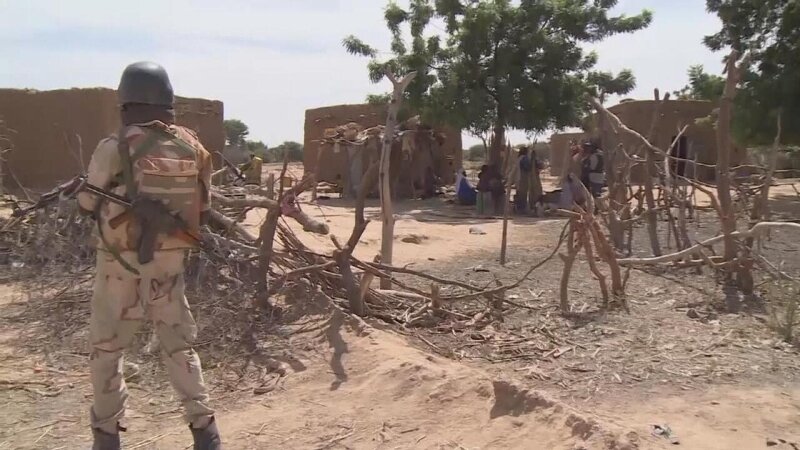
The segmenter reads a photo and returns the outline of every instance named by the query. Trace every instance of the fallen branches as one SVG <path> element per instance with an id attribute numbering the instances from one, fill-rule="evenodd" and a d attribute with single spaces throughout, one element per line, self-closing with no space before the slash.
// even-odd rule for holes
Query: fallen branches
<path id="1" fill-rule="evenodd" d="M 678 261 L 694 255 L 700 256 L 700 252 L 704 249 L 722 241 L 727 237 L 724 235 L 720 235 L 701 242 L 687 249 L 674 253 L 658 257 L 646 258 L 631 258 L 621 259 L 618 261 L 620 265 L 625 266 L 655 265 Z M 782 229 L 800 231 L 800 224 L 791 222 L 762 222 L 757 224 L 747 231 L 735 231 L 728 236 L 731 238 L 755 238 L 771 230 L 778 229 Z"/>

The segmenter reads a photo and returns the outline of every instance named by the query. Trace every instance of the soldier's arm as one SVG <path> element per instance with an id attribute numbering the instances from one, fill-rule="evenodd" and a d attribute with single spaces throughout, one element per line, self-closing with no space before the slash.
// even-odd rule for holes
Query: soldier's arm
<path id="1" fill-rule="evenodd" d="M 109 189 L 112 180 L 120 171 L 120 160 L 117 148 L 117 139 L 113 137 L 100 141 L 92 156 L 88 169 L 87 178 L 88 183 L 103 189 Z M 93 194 L 82 192 L 78 194 L 77 199 L 80 209 L 87 214 L 94 213 L 99 199 Z"/>

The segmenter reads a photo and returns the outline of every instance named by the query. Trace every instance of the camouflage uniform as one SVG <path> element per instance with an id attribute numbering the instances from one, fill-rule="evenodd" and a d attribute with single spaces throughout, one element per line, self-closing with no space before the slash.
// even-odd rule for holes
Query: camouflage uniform
<path id="1" fill-rule="evenodd" d="M 250 161 L 243 165 L 240 171 L 244 173 L 245 177 L 245 183 L 253 185 L 261 185 L 262 173 L 263 161 L 260 157 L 254 156 Z"/>
<path id="2" fill-rule="evenodd" d="M 118 422 L 123 418 L 128 395 L 122 372 L 123 350 L 128 347 L 141 323 L 146 318 L 152 321 L 161 344 L 161 353 L 171 381 L 184 407 L 187 419 L 196 429 L 208 425 L 214 412 L 208 405 L 208 397 L 198 356 L 191 346 L 196 334 L 196 326 L 184 293 L 184 261 L 192 245 L 184 240 L 168 236 L 159 236 L 153 261 L 143 265 L 138 263 L 134 244 L 138 232 L 135 221 L 129 221 L 116 229 L 109 227 L 109 221 L 124 211 L 119 205 L 103 202 L 98 209 L 96 196 L 82 192 L 77 199 L 84 210 L 96 211 L 97 227 L 95 231 L 97 251 L 97 262 L 94 292 L 91 304 L 90 334 L 91 344 L 90 370 L 94 393 L 94 401 L 91 413 L 92 426 L 108 433 L 116 433 Z M 193 133 L 184 128 L 159 122 L 148 123 L 126 127 L 132 154 L 138 140 L 146 136 L 147 128 L 159 127 L 175 135 L 195 149 L 200 190 L 197 194 L 201 211 L 208 209 L 211 166 L 210 156 Z M 88 173 L 88 182 L 124 196 L 126 192 L 125 183 L 117 181 L 122 170 L 116 135 L 99 143 L 92 157 Z"/>

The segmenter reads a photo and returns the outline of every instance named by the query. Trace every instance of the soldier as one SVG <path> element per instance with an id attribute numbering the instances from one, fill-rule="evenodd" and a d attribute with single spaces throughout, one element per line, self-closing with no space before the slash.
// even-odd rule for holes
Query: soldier
<path id="1" fill-rule="evenodd" d="M 245 184 L 250 185 L 255 185 L 260 186 L 261 184 L 263 160 L 254 154 L 251 154 L 249 161 L 241 166 L 240 171 L 245 175 Z"/>
<path id="2" fill-rule="evenodd" d="M 154 63 L 140 62 L 129 65 L 123 72 L 118 90 L 122 127 L 118 133 L 100 142 L 93 155 L 88 169 L 88 182 L 133 200 L 144 199 L 161 201 L 186 224 L 187 229 L 172 234 L 158 233 L 153 256 L 144 262 L 137 253 L 143 225 L 134 216 L 118 223 L 125 215 L 125 209 L 86 193 L 79 194 L 78 201 L 82 210 L 97 220 L 95 231 L 97 258 L 94 292 L 91 302 L 90 335 L 91 344 L 90 369 L 94 395 L 91 417 L 94 441 L 93 450 L 112 450 L 120 448 L 120 432 L 128 395 L 122 371 L 123 350 L 128 347 L 142 321 L 147 318 L 153 323 L 161 345 L 161 355 L 172 383 L 183 406 L 194 440 L 194 450 L 221 450 L 220 439 L 204 382 L 199 357 L 192 347 L 197 328 L 184 293 L 184 264 L 189 251 L 198 243 L 185 237 L 199 230 L 200 223 L 208 216 L 210 179 L 212 168 L 210 156 L 192 131 L 175 124 L 173 89 L 164 68 Z"/>

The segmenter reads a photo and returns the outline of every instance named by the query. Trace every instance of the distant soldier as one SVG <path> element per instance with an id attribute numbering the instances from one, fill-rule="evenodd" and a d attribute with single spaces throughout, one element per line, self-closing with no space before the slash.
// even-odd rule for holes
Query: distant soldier
<path id="1" fill-rule="evenodd" d="M 94 292 L 91 302 L 90 337 L 92 349 L 89 363 L 94 394 L 91 418 L 94 441 L 93 450 L 120 450 L 120 432 L 125 430 L 120 423 L 124 416 L 128 394 L 122 371 L 123 350 L 129 346 L 142 320 L 152 320 L 160 341 L 162 358 L 172 383 L 184 408 L 194 440 L 194 450 L 221 450 L 220 439 L 204 382 L 199 357 L 192 347 L 197 328 L 185 296 L 184 271 L 187 254 L 198 243 L 186 237 L 197 232 L 209 209 L 209 190 L 212 167 L 210 157 L 193 132 L 175 124 L 173 89 L 164 68 L 154 63 L 140 62 L 129 65 L 123 72 L 118 91 L 122 126 L 119 132 L 100 142 L 93 155 L 88 169 L 88 182 L 137 202 L 162 202 L 188 229 L 156 234 L 155 250 L 146 261 L 138 251 L 148 231 L 136 217 L 129 217 L 130 211 L 83 192 L 77 198 L 81 209 L 96 218 L 97 258 Z"/>
<path id="2" fill-rule="evenodd" d="M 245 177 L 245 184 L 252 185 L 261 185 L 263 161 L 262 159 L 254 154 L 250 154 L 250 161 L 242 165 L 240 169 Z"/>

